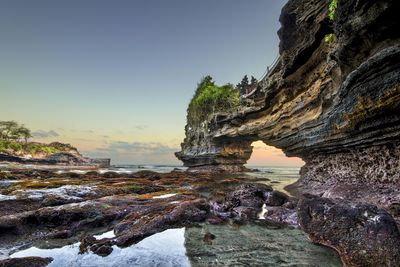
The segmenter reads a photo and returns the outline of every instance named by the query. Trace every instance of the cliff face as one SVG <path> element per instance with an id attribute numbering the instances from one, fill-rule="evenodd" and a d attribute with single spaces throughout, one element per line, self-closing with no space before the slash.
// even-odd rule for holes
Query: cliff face
<path id="1" fill-rule="evenodd" d="M 306 163 L 301 172 L 303 182 L 328 179 L 342 180 L 353 179 L 382 182 L 400 183 L 398 175 L 400 148 L 400 37 L 398 30 L 400 25 L 396 12 L 399 8 L 399 3 L 393 0 L 374 1 L 370 0 L 339 0 L 333 22 L 328 17 L 329 0 L 290 0 L 283 9 L 280 20 L 282 26 L 278 33 L 280 38 L 280 62 L 270 75 L 260 82 L 260 90 L 263 94 L 264 100 L 262 105 L 232 114 L 217 117 L 207 130 L 195 128 L 190 125 L 186 126 L 186 137 L 182 145 L 182 151 L 177 153 L 177 157 L 193 169 L 207 169 L 240 170 L 251 155 L 253 141 L 261 140 L 265 143 L 282 149 L 287 156 L 296 156 L 302 158 Z M 324 41 L 324 37 L 333 32 L 333 39 L 329 42 Z"/>

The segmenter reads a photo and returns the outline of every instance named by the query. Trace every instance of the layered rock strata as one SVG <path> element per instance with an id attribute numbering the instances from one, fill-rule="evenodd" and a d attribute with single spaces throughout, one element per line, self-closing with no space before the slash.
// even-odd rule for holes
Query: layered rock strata
<path id="1" fill-rule="evenodd" d="M 395 11 L 399 4 L 395 1 L 343 1 L 339 1 L 333 22 L 328 17 L 328 9 L 329 1 L 308 1 L 290 0 L 283 9 L 280 19 L 282 27 L 279 31 L 280 40 L 280 63 L 259 85 L 260 92 L 264 92 L 264 101 L 261 106 L 246 108 L 233 114 L 219 114 L 209 123 L 207 129 L 190 125 L 186 127 L 186 137 L 182 145 L 182 150 L 175 155 L 187 166 L 194 168 L 201 167 L 230 166 L 234 170 L 241 169 L 252 153 L 251 142 L 261 140 L 268 145 L 281 148 L 287 156 L 301 157 L 306 163 L 302 177 L 312 177 L 316 159 L 327 164 L 335 165 L 334 161 L 339 158 L 355 164 L 354 168 L 330 170 L 342 177 L 367 174 L 369 180 L 382 180 L 399 181 L 396 175 L 392 175 L 398 168 L 397 158 L 400 136 L 400 56 L 399 35 L 397 30 L 400 25 Z M 371 167 L 357 162 L 359 151 L 369 154 L 369 160 L 376 159 L 377 169 L 371 173 Z M 332 33 L 334 37 L 328 43 L 324 37 Z"/>

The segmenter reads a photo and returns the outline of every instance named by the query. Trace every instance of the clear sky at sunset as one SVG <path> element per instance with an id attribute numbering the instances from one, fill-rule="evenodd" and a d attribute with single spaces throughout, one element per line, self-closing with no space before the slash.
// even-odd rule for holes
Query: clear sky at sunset
<path id="1" fill-rule="evenodd" d="M 246 73 L 259 78 L 278 53 L 278 38 L 276 33 L 280 26 L 278 19 L 282 7 L 286 1 L 274 0 L 204 0 L 200 1 L 188 0 L 115 0 L 70 0 L 66 1 L 40 0 L 0 1 L 0 87 L 1 93 L 0 120 L 15 120 L 31 128 L 35 134 L 34 140 L 43 142 L 58 141 L 71 143 L 87 156 L 111 157 L 114 163 L 128 163 L 135 164 L 152 163 L 165 164 L 178 163 L 173 154 L 177 150 L 184 137 L 186 109 L 198 81 L 207 74 L 212 75 L 218 84 L 229 83 L 237 84 Z M 271 151 L 258 145 L 251 163 L 259 165 L 300 165 L 299 161 L 288 160 L 282 155 L 273 162 L 267 157 L 274 155 Z"/>

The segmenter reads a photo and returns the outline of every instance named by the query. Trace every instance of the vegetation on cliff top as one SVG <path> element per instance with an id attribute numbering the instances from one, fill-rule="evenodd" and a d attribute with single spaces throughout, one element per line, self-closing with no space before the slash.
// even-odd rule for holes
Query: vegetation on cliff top
<path id="1" fill-rule="evenodd" d="M 7 140 L 5 141 L 13 140 L 15 141 L 23 139 L 26 143 L 28 139 L 32 137 L 31 131 L 23 125 L 19 125 L 17 122 L 13 121 L 0 121 L 0 140 Z"/>
<path id="2" fill-rule="evenodd" d="M 330 21 L 333 22 L 335 18 L 335 15 L 337 7 L 337 0 L 331 0 L 329 5 L 328 12 L 328 16 Z M 333 41 L 334 35 L 333 33 L 330 33 L 325 35 L 324 40 L 325 42 L 329 43 Z"/>
<path id="3" fill-rule="evenodd" d="M 55 153 L 66 152 L 77 149 L 68 144 L 63 144 L 58 142 L 54 142 L 50 144 L 46 144 L 34 142 L 28 142 L 28 139 L 32 137 L 31 131 L 23 125 L 21 125 L 14 121 L 0 121 L 0 153 L 12 154 L 19 155 L 23 155 L 28 154 L 32 155 L 40 153 L 41 154 L 50 155 Z"/>
<path id="4" fill-rule="evenodd" d="M 215 84 L 211 76 L 207 76 L 202 79 L 198 85 L 194 95 L 191 101 L 187 110 L 187 123 L 193 126 L 200 126 L 203 122 L 207 124 L 211 119 L 217 112 L 232 112 L 236 110 L 240 105 L 240 101 L 239 92 L 232 84 L 228 84 L 220 86 L 216 85 Z"/>

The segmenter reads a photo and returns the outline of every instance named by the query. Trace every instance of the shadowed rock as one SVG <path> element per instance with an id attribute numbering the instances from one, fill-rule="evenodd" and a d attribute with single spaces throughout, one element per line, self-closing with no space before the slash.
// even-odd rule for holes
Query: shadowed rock
<path id="1" fill-rule="evenodd" d="M 46 266 L 54 260 L 51 258 L 30 257 L 25 257 L 23 258 L 13 258 L 2 260 L 0 260 L 0 267 L 42 267 Z"/>
<path id="2" fill-rule="evenodd" d="M 308 195 L 298 203 L 298 211 L 299 223 L 312 241 L 335 249 L 339 254 L 343 262 L 346 266 L 397 266 L 400 262 L 400 233 L 394 220 L 387 212 L 372 205 L 366 204 L 356 204 L 341 200 L 332 200 Z"/>

